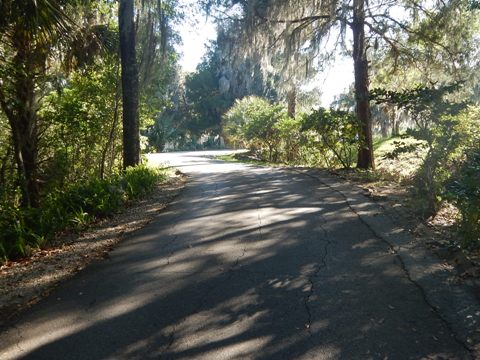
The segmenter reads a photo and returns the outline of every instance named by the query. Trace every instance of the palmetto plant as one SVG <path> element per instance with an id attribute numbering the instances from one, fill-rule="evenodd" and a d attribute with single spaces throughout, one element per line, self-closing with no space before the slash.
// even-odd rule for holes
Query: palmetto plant
<path id="1" fill-rule="evenodd" d="M 116 54 L 118 45 L 117 36 L 107 25 L 89 24 L 84 21 L 74 21 L 80 16 L 84 16 L 93 2 L 89 0 L 0 0 L 0 83 L 0 105 L 8 120 L 13 141 L 18 184 L 22 194 L 22 205 L 28 207 L 38 207 L 40 194 L 39 185 L 39 144 L 42 131 L 49 124 L 42 124 L 37 113 L 40 106 L 40 100 L 48 89 L 47 83 L 49 73 L 53 68 L 61 66 L 68 71 L 74 67 L 88 64 L 101 51 L 105 50 Z"/>
<path id="2" fill-rule="evenodd" d="M 38 181 L 38 92 L 39 82 L 46 74 L 47 62 L 55 44 L 62 38 L 68 36 L 72 24 L 66 12 L 67 7 L 73 2 L 64 0 L 0 0 L 0 11 L 2 15 L 0 22 L 0 104 L 8 119 L 13 140 L 18 180 L 22 193 L 22 203 L 26 206 L 37 206 L 39 198 Z"/>

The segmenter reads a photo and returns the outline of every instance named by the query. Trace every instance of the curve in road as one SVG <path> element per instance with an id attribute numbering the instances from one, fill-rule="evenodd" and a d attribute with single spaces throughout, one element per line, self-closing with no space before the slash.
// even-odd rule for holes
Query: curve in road
<path id="1" fill-rule="evenodd" d="M 152 223 L 126 240 L 111 253 L 108 260 L 97 262 L 60 287 L 46 299 L 25 313 L 4 329 L 0 338 L 0 359 L 395 359 L 469 359 L 471 354 L 456 338 L 448 325 L 431 307 L 418 287 L 406 274 L 399 259 L 357 215 L 338 192 L 308 176 L 285 170 L 224 163 L 210 159 L 202 153 L 156 155 L 156 161 L 169 161 L 190 175 L 190 181 L 182 195 Z"/>

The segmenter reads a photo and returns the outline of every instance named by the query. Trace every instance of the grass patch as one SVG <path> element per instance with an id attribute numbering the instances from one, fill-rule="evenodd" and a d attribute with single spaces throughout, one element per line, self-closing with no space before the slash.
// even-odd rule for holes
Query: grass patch
<path id="1" fill-rule="evenodd" d="M 422 146 L 422 142 L 411 137 L 402 136 L 386 139 L 378 144 L 375 150 L 376 171 L 381 176 L 395 182 L 404 183 L 408 183 L 416 173 L 422 164 L 426 155 L 426 149 Z M 415 150 L 412 151 L 408 151 L 400 153 L 395 153 L 399 146 L 405 148 L 411 147 Z"/>
<path id="2" fill-rule="evenodd" d="M 242 162 L 236 158 L 236 154 L 232 154 L 234 153 L 231 154 L 221 155 L 213 157 L 215 158 L 215 159 L 224 161 L 229 162 Z"/>
<path id="3" fill-rule="evenodd" d="M 382 137 L 374 137 L 373 139 L 373 143 L 374 151 L 376 151 L 386 143 L 390 142 L 395 139 L 400 138 L 397 136 L 393 136 L 391 137 L 384 138 Z"/>

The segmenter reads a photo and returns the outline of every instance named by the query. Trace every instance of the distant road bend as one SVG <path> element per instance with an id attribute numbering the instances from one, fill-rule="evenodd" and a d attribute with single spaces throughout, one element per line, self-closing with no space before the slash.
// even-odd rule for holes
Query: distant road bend
<path id="1" fill-rule="evenodd" d="M 106 260 L 97 262 L 61 286 L 45 299 L 5 328 L 0 336 L 0 359 L 87 359 L 273 359 L 471 359 L 470 353 L 452 332 L 450 326 L 429 304 L 419 286 L 410 279 L 401 261 L 358 215 L 334 186 L 294 171 L 220 162 L 209 157 L 210 153 L 197 152 L 153 155 L 155 161 L 168 161 L 190 176 L 187 188 L 157 219 L 119 245 Z"/>

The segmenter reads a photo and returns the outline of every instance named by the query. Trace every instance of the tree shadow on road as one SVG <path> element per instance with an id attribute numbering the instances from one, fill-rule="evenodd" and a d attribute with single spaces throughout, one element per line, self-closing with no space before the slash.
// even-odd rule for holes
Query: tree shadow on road
<path id="1" fill-rule="evenodd" d="M 445 325 L 426 303 L 417 287 L 409 281 L 394 255 L 357 217 L 338 194 L 305 176 L 284 171 L 252 168 L 251 172 L 203 173 L 201 179 L 195 177 L 185 191 L 158 219 L 137 233 L 111 253 L 109 261 L 96 263 L 57 290 L 46 300 L 20 318 L 17 327 L 31 344 L 22 359 L 311 359 L 443 359 L 467 358 L 467 352 L 456 342 Z"/>

